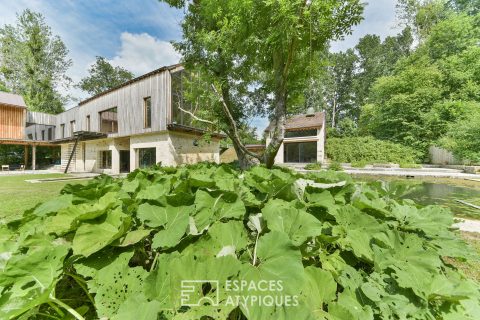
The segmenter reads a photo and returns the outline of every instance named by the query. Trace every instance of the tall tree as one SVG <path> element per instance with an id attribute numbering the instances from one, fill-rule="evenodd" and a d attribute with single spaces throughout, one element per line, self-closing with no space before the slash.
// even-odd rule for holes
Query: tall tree
<path id="1" fill-rule="evenodd" d="M 410 55 L 413 39 L 410 28 L 406 27 L 401 33 L 394 37 L 388 37 L 382 42 L 379 36 L 375 35 L 367 35 L 359 40 L 355 48 L 355 52 L 358 58 L 358 67 L 355 78 L 355 94 L 356 106 L 359 108 L 367 103 L 368 97 L 371 89 L 375 81 L 381 77 L 391 75 L 397 62 L 402 58 Z"/>
<path id="2" fill-rule="evenodd" d="M 447 2 L 449 6 L 458 12 L 464 12 L 471 15 L 475 15 L 480 12 L 480 0 L 451 0 Z"/>
<path id="3" fill-rule="evenodd" d="M 458 14 L 440 22 L 432 29 L 427 39 L 411 56 L 400 63 L 392 76 L 384 77 L 377 80 L 371 91 L 369 104 L 364 107 L 360 122 L 362 129 L 380 139 L 390 140 L 414 147 L 418 150 L 426 153 L 429 146 L 436 143 L 447 132 L 450 125 L 467 114 L 470 106 L 480 101 L 480 49 L 477 44 L 480 39 L 480 29 L 475 18 L 464 14 Z"/>
<path id="4" fill-rule="evenodd" d="M 345 52 L 335 53 L 328 54 L 328 64 L 326 68 L 326 73 L 318 73 L 323 75 L 320 79 L 320 84 L 323 89 L 322 95 L 324 99 L 326 109 L 327 121 L 332 128 L 335 128 L 338 122 L 344 118 L 351 118 L 356 119 L 359 115 L 359 109 L 356 108 L 354 102 L 354 87 L 355 67 L 357 58 L 352 49 L 350 49 Z"/>
<path id="5" fill-rule="evenodd" d="M 402 23 L 412 29 L 418 43 L 422 43 L 426 38 L 433 27 L 439 22 L 448 17 L 449 13 L 448 11 L 447 0 L 398 0 L 397 9 L 398 16 Z"/>
<path id="6" fill-rule="evenodd" d="M 363 6 L 359 0 L 318 0 L 246 1 L 226 0 L 222 1 L 210 0 L 163 0 L 173 6 L 187 9 L 183 25 L 183 40 L 175 45 L 183 55 L 187 69 L 199 74 L 211 87 L 220 102 L 211 106 L 221 121 L 221 128 L 232 140 L 242 167 L 248 166 L 251 162 L 250 157 L 260 158 L 246 149 L 239 135 L 238 124 L 245 121 L 245 115 L 252 113 L 266 112 L 272 120 L 273 126 L 271 141 L 264 155 L 260 160 L 271 167 L 284 137 L 284 125 L 289 107 L 293 105 L 303 93 L 307 83 L 306 78 L 310 56 L 325 49 L 330 40 L 338 39 L 351 30 L 351 26 L 361 21 Z"/>
<path id="7" fill-rule="evenodd" d="M 129 80 L 134 79 L 134 74 L 126 69 L 119 67 L 113 67 L 104 57 L 96 56 L 96 62 L 89 68 L 89 75 L 81 80 L 78 85 L 78 87 L 92 95 L 98 94 L 102 92 L 120 85 Z"/>
<path id="8" fill-rule="evenodd" d="M 58 90 L 62 87 L 67 88 L 71 80 L 66 76 L 66 72 L 73 62 L 67 57 L 68 51 L 62 40 L 57 36 L 52 35 L 51 29 L 45 22 L 44 16 L 27 9 L 17 16 L 16 25 L 6 25 L 0 28 L 0 78 L 12 92 L 23 96 L 27 105 L 31 110 L 52 113 L 58 113 L 62 111 L 66 97 L 62 96 Z"/>

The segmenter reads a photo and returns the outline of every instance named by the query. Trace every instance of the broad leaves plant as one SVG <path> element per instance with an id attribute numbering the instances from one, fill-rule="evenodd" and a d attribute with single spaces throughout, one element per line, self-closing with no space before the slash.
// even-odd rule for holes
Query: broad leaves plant
<path id="1" fill-rule="evenodd" d="M 59 196 L 25 212 L 22 218 L 0 227 L 0 319 L 7 319 L 245 319 L 326 319 L 330 320 L 407 319 L 480 319 L 480 293 L 478 284 L 468 279 L 444 259 L 478 259 L 452 228 L 453 216 L 448 210 L 436 206 L 421 207 L 388 194 L 376 183 L 364 184 L 354 183 L 348 175 L 326 171 L 304 175 L 282 168 L 266 169 L 260 165 L 242 173 L 231 166 L 203 163 L 198 165 L 137 170 L 121 180 L 102 176 L 85 185 L 67 185 Z M 199 281 L 201 285 L 190 288 L 186 300 L 183 281 Z M 282 285 L 267 291 L 256 285 L 263 282 Z M 252 296 L 264 302 L 274 298 L 277 303 L 253 303 Z M 232 283 L 249 284 L 232 292 Z M 286 296 L 293 297 L 293 303 L 287 304 Z"/>

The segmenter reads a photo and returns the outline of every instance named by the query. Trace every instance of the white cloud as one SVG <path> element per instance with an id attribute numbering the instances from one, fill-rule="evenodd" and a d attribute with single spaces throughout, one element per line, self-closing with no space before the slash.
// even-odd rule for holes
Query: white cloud
<path id="1" fill-rule="evenodd" d="M 138 76 L 154 70 L 160 67 L 178 63 L 181 56 L 177 53 L 169 42 L 160 40 L 146 33 L 134 34 L 127 32 L 123 32 L 121 35 L 121 47 L 117 55 L 109 61 L 113 65 L 122 67 L 132 72 Z"/>
<path id="2" fill-rule="evenodd" d="M 378 35 L 383 39 L 388 36 L 393 36 L 399 33 L 402 29 L 399 25 L 396 15 L 396 8 L 397 0 L 375 0 L 365 4 L 364 19 L 359 25 L 353 27 L 353 31 L 351 35 L 346 36 L 344 40 L 336 41 L 332 43 L 331 50 L 335 52 L 344 51 L 357 45 L 359 39 L 368 34 L 374 34 Z"/>

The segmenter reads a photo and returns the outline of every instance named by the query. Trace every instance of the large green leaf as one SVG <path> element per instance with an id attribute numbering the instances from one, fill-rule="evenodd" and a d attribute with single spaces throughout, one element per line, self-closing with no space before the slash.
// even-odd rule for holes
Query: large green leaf
<path id="1" fill-rule="evenodd" d="M 122 212 L 120 208 L 118 208 L 109 212 L 103 217 L 97 219 L 82 223 L 77 230 L 73 239 L 72 247 L 74 254 L 82 255 L 87 257 L 103 248 L 126 233 L 130 226 L 131 218 Z"/>
<path id="2" fill-rule="evenodd" d="M 181 239 L 186 232 L 189 224 L 189 214 L 192 210 L 192 206 L 186 206 L 176 207 L 168 206 L 165 208 L 166 216 L 166 222 L 164 226 L 164 229 L 157 232 L 153 238 L 152 247 L 155 248 L 159 248 L 172 247 L 178 244 Z"/>
<path id="3" fill-rule="evenodd" d="M 58 281 L 63 268 L 63 261 L 69 250 L 68 246 L 60 244 L 50 243 L 49 246 L 36 247 L 32 246 L 26 253 L 16 253 L 9 259 L 0 274 L 0 289 L 2 292 L 0 300 L 0 318 L 5 319 L 15 318 L 24 312 L 30 309 L 47 302 Z"/>
<path id="4" fill-rule="evenodd" d="M 270 230 L 284 232 L 290 238 L 294 245 L 298 246 L 304 243 L 308 239 L 316 236 L 322 233 L 323 224 L 311 214 L 302 209 L 297 208 L 290 202 L 278 199 L 268 201 L 262 211 L 263 218 L 267 221 L 267 225 Z"/>

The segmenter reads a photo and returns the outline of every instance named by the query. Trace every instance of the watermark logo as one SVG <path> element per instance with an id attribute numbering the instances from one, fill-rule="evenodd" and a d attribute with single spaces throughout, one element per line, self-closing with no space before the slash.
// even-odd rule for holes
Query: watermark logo
<path id="1" fill-rule="evenodd" d="M 181 297 L 180 301 L 182 306 L 196 307 L 205 305 L 218 306 L 222 305 L 227 306 L 242 306 L 246 307 L 261 306 L 293 307 L 298 306 L 298 295 L 293 295 L 283 294 L 284 287 L 282 280 L 272 281 L 262 280 L 258 281 L 234 280 L 228 280 L 223 283 L 217 280 L 181 280 Z M 203 287 L 207 284 L 216 290 L 209 290 L 208 296 L 203 296 Z"/>
<path id="2" fill-rule="evenodd" d="M 181 305 L 190 307 L 201 306 L 207 303 L 213 306 L 220 306 L 219 287 L 219 281 L 215 280 L 181 280 Z M 213 294 L 213 297 L 207 296 L 198 296 L 198 293 L 202 291 L 203 284 L 208 284 L 215 285 L 217 289 Z"/>

